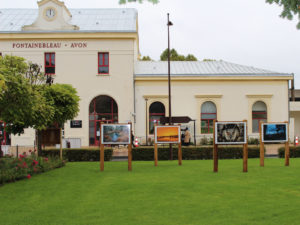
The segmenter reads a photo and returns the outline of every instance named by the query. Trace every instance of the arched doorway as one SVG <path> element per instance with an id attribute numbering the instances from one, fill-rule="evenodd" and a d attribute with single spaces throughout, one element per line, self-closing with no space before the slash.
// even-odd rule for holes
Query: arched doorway
<path id="1" fill-rule="evenodd" d="M 100 95 L 102 96 L 98 96 L 91 101 L 89 108 L 89 144 L 92 145 L 99 145 L 100 131 L 100 122 L 105 123 L 117 123 L 118 121 L 118 107 L 114 99 L 110 97 L 105 95 Z"/>
<path id="2" fill-rule="evenodd" d="M 165 117 L 165 105 L 164 107 L 163 103 L 157 101 L 152 103 L 149 108 L 149 134 L 154 134 L 154 125 L 157 124 L 155 123 L 160 124 L 160 119 L 161 117 Z"/>

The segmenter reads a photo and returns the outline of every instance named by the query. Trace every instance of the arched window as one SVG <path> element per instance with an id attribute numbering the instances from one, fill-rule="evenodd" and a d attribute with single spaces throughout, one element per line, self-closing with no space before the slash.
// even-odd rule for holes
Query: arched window
<path id="1" fill-rule="evenodd" d="M 213 119 L 214 121 L 217 117 L 217 112 L 216 107 L 214 103 L 210 101 L 209 101 L 202 103 L 201 112 L 201 133 L 213 133 Z"/>
<path id="2" fill-rule="evenodd" d="M 89 108 L 89 139 L 90 145 L 99 145 L 100 129 L 100 122 L 105 123 L 117 123 L 118 121 L 118 107 L 114 99 L 108 96 L 104 95 L 94 98 L 91 102 Z"/>
<path id="3" fill-rule="evenodd" d="M 154 132 L 154 124 L 156 123 L 160 124 L 160 118 L 165 116 L 165 109 L 164 105 L 160 102 L 154 102 L 150 105 L 149 110 L 149 134 L 153 134 Z"/>
<path id="4" fill-rule="evenodd" d="M 252 132 L 254 133 L 258 133 L 259 131 L 259 125 L 260 121 L 265 122 L 267 122 L 267 108 L 265 103 L 261 101 L 257 101 L 257 102 L 253 104 L 252 111 Z"/>

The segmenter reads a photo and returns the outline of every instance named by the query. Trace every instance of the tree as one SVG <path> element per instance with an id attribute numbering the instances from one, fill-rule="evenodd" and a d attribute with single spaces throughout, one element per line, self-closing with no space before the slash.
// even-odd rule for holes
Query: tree
<path id="1" fill-rule="evenodd" d="M 283 6 L 283 10 L 280 16 L 284 18 L 286 18 L 290 20 L 294 18 L 293 17 L 294 15 L 298 15 L 298 19 L 300 20 L 300 1 L 298 0 L 266 0 L 266 2 L 271 4 L 274 3 L 278 4 L 279 6 Z M 299 30 L 300 28 L 300 22 L 298 22 L 297 27 Z"/>
<path id="2" fill-rule="evenodd" d="M 149 57 L 151 56 L 143 56 L 141 59 L 141 61 L 154 61 Z"/>
<path id="3" fill-rule="evenodd" d="M 68 84 L 53 84 L 55 85 L 48 86 L 45 91 L 45 95 L 49 105 L 50 103 L 54 109 L 54 113 L 52 121 L 47 125 L 49 126 L 53 125 L 53 122 L 57 123 L 60 127 L 68 120 L 70 120 L 74 118 L 78 114 L 79 110 L 79 101 L 80 99 L 75 88 Z"/>
<path id="4" fill-rule="evenodd" d="M 7 125 L 6 128 L 9 133 L 18 134 L 23 133 L 25 128 L 32 127 L 36 129 L 44 129 L 51 118 L 52 107 L 47 104 L 42 92 L 32 86 L 24 75 L 27 73 L 28 66 L 24 59 L 20 57 L 6 55 L 0 59 L 0 73 L 5 79 L 5 89 L 2 93 L 0 104 L 0 120 L 5 121 Z"/>
<path id="5" fill-rule="evenodd" d="M 5 57 L 0 57 L 0 84 L 4 79 L 5 89 L 1 88 L 0 109 L 0 120 L 5 121 L 6 125 L 6 129 L 9 133 L 18 134 L 23 133 L 25 128 L 32 127 L 38 131 L 43 130 L 55 123 L 61 127 L 66 121 L 75 117 L 79 111 L 79 98 L 75 89 L 70 85 L 62 84 L 48 85 L 39 65 L 31 63 L 26 63 L 24 58 L 6 55 Z"/>
<path id="6" fill-rule="evenodd" d="M 197 61 L 197 59 L 194 55 L 190 54 L 189 53 L 186 57 L 183 55 L 178 54 L 176 50 L 175 49 L 171 49 L 170 52 L 170 60 L 173 61 Z M 168 49 L 164 50 L 160 57 L 160 60 L 163 61 L 167 61 L 168 59 Z"/>
<path id="7" fill-rule="evenodd" d="M 1 98 L 1 97 L 3 93 L 3 92 L 5 89 L 5 80 L 4 76 L 0 74 L 0 100 Z"/>

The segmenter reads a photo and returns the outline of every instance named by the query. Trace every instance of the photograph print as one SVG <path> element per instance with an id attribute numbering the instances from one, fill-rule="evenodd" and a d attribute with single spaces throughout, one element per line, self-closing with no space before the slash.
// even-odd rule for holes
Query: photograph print
<path id="1" fill-rule="evenodd" d="M 216 122 L 215 125 L 215 143 L 218 144 L 245 144 L 247 140 L 246 135 L 246 122 Z"/>
<path id="2" fill-rule="evenodd" d="M 155 143 L 161 144 L 168 143 L 180 143 L 180 126 L 155 126 Z"/>
<path id="3" fill-rule="evenodd" d="M 129 124 L 101 124 L 101 143 L 104 144 L 130 144 L 131 136 L 131 125 Z"/>
<path id="4" fill-rule="evenodd" d="M 285 123 L 263 123 L 262 126 L 262 141 L 265 142 L 286 142 L 288 139 L 287 124 Z"/>

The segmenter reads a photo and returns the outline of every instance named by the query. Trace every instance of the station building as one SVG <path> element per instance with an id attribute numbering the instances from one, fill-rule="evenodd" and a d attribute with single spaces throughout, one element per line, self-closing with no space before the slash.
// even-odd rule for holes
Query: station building
<path id="1" fill-rule="evenodd" d="M 64 139 L 71 141 L 71 147 L 99 145 L 99 122 L 112 123 L 123 123 L 132 122 L 134 134 L 142 144 L 153 138 L 153 125 L 164 116 L 168 116 L 168 70 L 167 62 L 155 61 L 139 61 L 139 54 L 138 12 L 134 9 L 68 9 L 63 2 L 56 0 L 43 0 L 38 3 L 38 9 L 0 9 L 0 51 L 2 55 L 14 55 L 23 57 L 42 66 L 46 75 L 54 77 L 54 83 L 65 83 L 73 85 L 77 90 L 80 97 L 80 111 L 78 116 L 64 125 Z M 289 121 L 290 114 L 289 89 L 289 82 L 293 80 L 293 74 L 275 72 L 236 64 L 224 61 L 197 61 L 193 62 L 171 62 L 171 74 L 172 116 L 188 116 L 193 120 L 189 123 L 182 125 L 190 128 L 193 137 L 191 141 L 198 143 L 205 136 L 212 137 L 212 124 L 214 119 L 221 121 L 235 121 L 248 120 L 248 136 L 258 137 L 258 121 L 278 122 Z M 12 146 L 21 145 L 34 145 L 35 133 L 34 129 L 27 129 L 22 136 L 13 136 L 7 135 L 6 142 Z M 291 124 L 290 137 L 294 136 L 295 125 Z"/>

